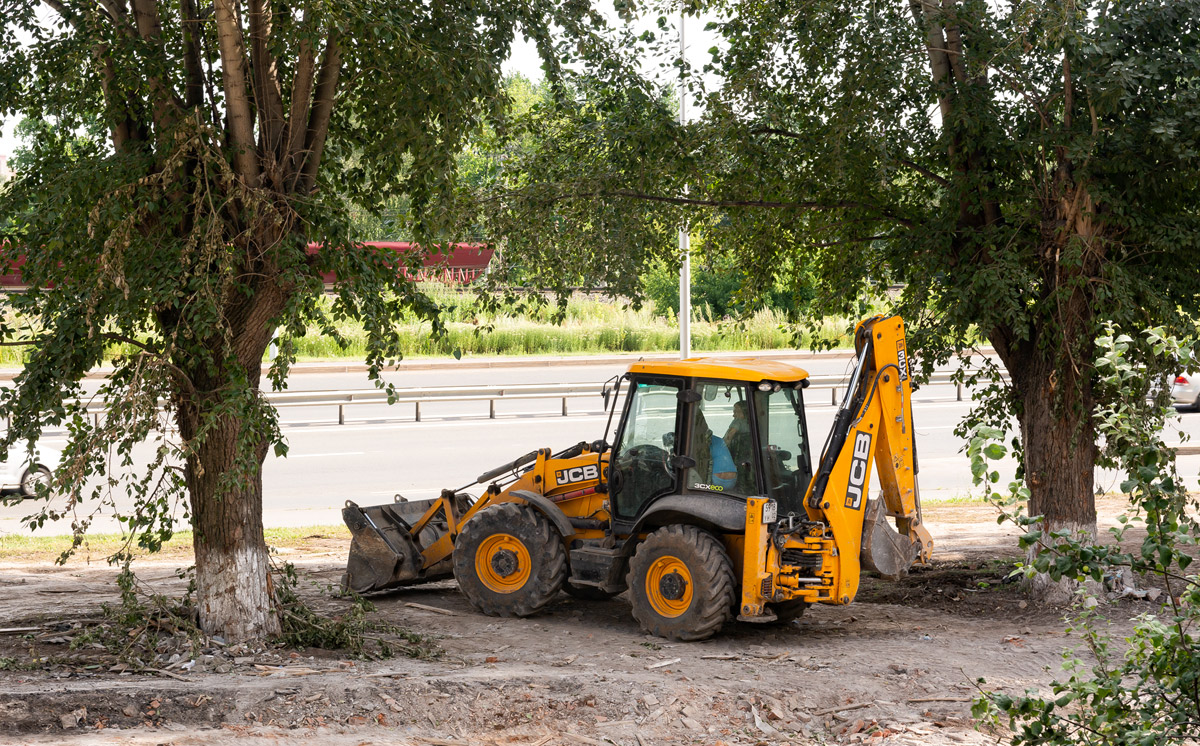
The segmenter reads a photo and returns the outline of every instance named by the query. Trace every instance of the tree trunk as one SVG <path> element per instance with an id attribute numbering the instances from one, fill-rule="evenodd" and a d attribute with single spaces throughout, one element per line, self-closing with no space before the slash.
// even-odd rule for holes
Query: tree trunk
<path id="1" fill-rule="evenodd" d="M 232 415 L 220 415 L 203 435 L 203 441 L 186 463 L 186 480 L 189 493 L 194 534 L 197 598 L 201 628 L 208 634 L 219 635 L 232 642 L 279 635 L 280 621 L 274 608 L 269 575 L 269 558 L 263 530 L 261 466 L 269 445 L 265 440 L 254 445 L 252 473 L 239 475 L 238 448 L 245 424 Z M 200 404 L 179 406 L 177 418 L 183 438 L 190 442 L 200 432 L 205 414 L 200 407 L 215 408 L 222 404 L 212 392 L 219 392 L 230 380 L 220 381 L 213 377 L 197 388 L 200 393 L 192 398 Z M 256 391 L 260 374 L 257 361 L 245 371 Z"/>
<path id="2" fill-rule="evenodd" d="M 1018 417 L 1024 449 L 1025 482 L 1030 492 L 1028 515 L 1043 517 L 1044 542 L 1050 545 L 1052 532 L 1066 530 L 1077 538 L 1096 536 L 1096 513 L 1094 499 L 1094 473 L 1098 452 L 1091 414 L 1095 402 L 1091 382 L 1084 377 L 1064 382 L 1060 369 L 1030 342 L 1024 342 L 1019 350 L 1004 349 L 1002 357 L 1012 378 L 1020 406 Z M 1062 603 L 1070 600 L 1075 587 L 1068 581 L 1055 582 L 1041 573 L 1031 581 L 1030 590 L 1035 599 L 1050 603 Z M 1071 345 L 1071 340 L 1063 340 L 1058 350 Z M 1060 389 L 1065 386 L 1074 387 L 1068 394 Z M 1040 547 L 1035 546 L 1030 555 L 1031 560 Z"/>

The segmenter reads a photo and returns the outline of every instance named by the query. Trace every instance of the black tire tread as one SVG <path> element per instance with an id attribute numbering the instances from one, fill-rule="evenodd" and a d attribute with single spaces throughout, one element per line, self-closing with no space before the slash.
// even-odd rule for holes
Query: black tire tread
<path id="1" fill-rule="evenodd" d="M 657 529 L 639 544 L 631 560 L 627 580 L 635 619 L 647 633 L 673 640 L 690 641 L 706 639 L 714 634 L 732 617 L 737 589 L 732 564 L 722 544 L 711 534 L 695 526 L 676 524 Z M 644 583 L 642 577 L 652 561 L 651 555 L 659 546 L 693 549 L 701 565 L 693 570 L 693 578 L 700 569 L 712 581 L 705 584 L 705 597 L 681 616 L 672 619 L 662 617 L 643 599 Z"/>
<path id="2" fill-rule="evenodd" d="M 562 537 L 545 516 L 530 505 L 511 503 L 500 503 L 486 508 L 467 521 L 456 540 L 453 558 L 454 574 L 460 589 L 471 605 L 485 615 L 507 617 L 526 617 L 537 613 L 553 600 L 564 585 L 568 572 L 567 558 Z M 513 533 L 516 528 L 528 529 L 528 537 L 520 537 L 535 558 L 543 551 L 545 561 L 537 565 L 526 586 L 512 594 L 498 594 L 486 588 L 476 576 L 473 551 L 458 552 L 459 547 L 469 548 L 493 533 Z"/>

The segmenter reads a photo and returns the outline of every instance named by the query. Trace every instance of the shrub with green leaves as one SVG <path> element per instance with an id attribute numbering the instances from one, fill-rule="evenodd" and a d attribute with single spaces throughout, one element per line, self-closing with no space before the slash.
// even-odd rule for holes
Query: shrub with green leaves
<path id="1" fill-rule="evenodd" d="M 1006 719 L 1015 745 L 1120 744 L 1171 744 L 1193 742 L 1200 732 L 1200 580 L 1192 566 L 1200 539 L 1200 501 L 1176 471 L 1174 451 L 1163 442 L 1162 432 L 1168 412 L 1167 391 L 1148 375 L 1141 361 L 1147 357 L 1173 357 L 1182 369 L 1195 367 L 1200 341 L 1182 343 L 1166 336 L 1160 327 L 1135 336 L 1118 333 L 1110 323 L 1098 341 L 1098 385 L 1111 393 L 1096 419 L 1104 463 L 1126 474 L 1120 489 L 1129 497 L 1129 510 L 1110 531 L 1110 541 L 1100 542 L 1065 532 L 1044 533 L 1039 517 L 1024 516 L 1022 505 L 1028 494 L 1022 482 L 1013 482 L 1006 496 L 996 491 L 1001 475 L 989 463 L 1007 455 L 1003 429 L 978 426 L 968 448 L 977 485 L 985 484 L 990 498 L 1002 507 L 1001 522 L 1011 521 L 1027 529 L 1019 542 L 1031 555 L 1023 571 L 1080 583 L 1076 617 L 1070 629 L 1083 644 L 1064 653 L 1063 673 L 1044 690 L 1017 696 L 988 692 L 972 707 L 976 716 L 996 723 Z M 1094 595 L 1104 579 L 1131 575 L 1161 588 L 1159 608 L 1138 616 L 1131 633 L 1123 640 L 1113 639 L 1105 624 L 1102 601 Z M 1146 532 L 1137 547 L 1126 549 L 1141 528 Z"/>

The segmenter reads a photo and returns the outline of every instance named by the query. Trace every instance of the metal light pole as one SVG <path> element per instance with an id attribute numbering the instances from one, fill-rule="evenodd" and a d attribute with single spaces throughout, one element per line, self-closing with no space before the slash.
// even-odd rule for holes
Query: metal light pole
<path id="1" fill-rule="evenodd" d="M 679 237 L 679 251 L 682 258 L 680 270 L 679 287 L 680 308 L 679 313 L 680 341 L 680 355 L 682 360 L 691 357 L 690 319 L 691 313 L 690 282 L 690 251 L 687 224 L 680 226 Z M 685 47 L 684 32 L 684 14 L 681 10 L 679 32 L 680 48 L 679 122 L 682 126 L 686 121 L 686 97 L 684 74 Z M 684 190 L 686 196 L 687 190 L 686 184 Z"/>

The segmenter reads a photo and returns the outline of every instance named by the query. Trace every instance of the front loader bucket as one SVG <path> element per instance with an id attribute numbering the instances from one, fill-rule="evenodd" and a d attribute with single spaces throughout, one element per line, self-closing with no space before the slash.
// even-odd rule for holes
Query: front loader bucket
<path id="1" fill-rule="evenodd" d="M 426 569 L 421 551 L 446 533 L 446 522 L 440 517 L 430 521 L 417 537 L 411 536 L 410 529 L 437 500 L 426 500 L 361 507 L 348 500 L 342 512 L 344 522 L 351 531 L 352 540 L 345 574 L 342 581 L 343 590 L 362 593 L 452 577 L 451 563 L 448 559 Z"/>
<path id="2" fill-rule="evenodd" d="M 890 523 L 881 499 L 870 499 L 868 503 L 864 519 L 860 558 L 862 567 L 878 573 L 886 578 L 894 580 L 906 575 L 917 556 L 917 547 L 910 539 L 899 534 Z"/>

